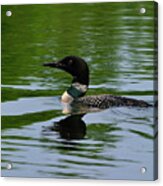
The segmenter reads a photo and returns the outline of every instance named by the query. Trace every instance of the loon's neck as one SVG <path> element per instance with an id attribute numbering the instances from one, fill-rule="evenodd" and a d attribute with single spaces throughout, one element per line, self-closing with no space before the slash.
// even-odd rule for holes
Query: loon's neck
<path id="1" fill-rule="evenodd" d="M 64 103 L 71 103 L 73 100 L 78 98 L 84 96 L 87 91 L 88 87 L 88 85 L 85 85 L 78 82 L 73 82 L 69 88 L 68 89 L 68 90 L 64 92 L 61 98 L 61 101 Z"/>

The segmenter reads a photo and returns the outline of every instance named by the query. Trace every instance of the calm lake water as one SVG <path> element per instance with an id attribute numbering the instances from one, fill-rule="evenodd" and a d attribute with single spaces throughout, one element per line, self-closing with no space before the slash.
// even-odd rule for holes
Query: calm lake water
<path id="1" fill-rule="evenodd" d="M 59 99 L 61 95 L 71 83 L 71 76 L 61 71 L 43 67 L 41 63 L 58 60 L 68 55 L 80 56 L 86 60 L 90 69 L 90 84 L 88 95 L 101 94 L 105 93 L 126 96 L 138 99 L 142 99 L 153 104 L 154 92 L 154 72 L 155 66 L 154 61 L 155 57 L 154 44 L 154 2 L 139 2 L 137 3 L 111 3 L 77 4 L 2 6 L 2 176 L 33 177 L 107 179 L 131 179 L 150 180 L 154 179 L 154 140 L 157 135 L 154 123 L 154 108 L 112 108 L 101 111 L 71 116 L 62 114 L 62 106 Z M 5 14 L 7 10 L 12 10 L 12 16 L 8 18 Z M 11 162 L 13 166 L 12 170 L 7 170 L 6 165 Z M 141 7 L 146 8 L 146 13 L 142 15 L 139 11 Z M 142 175 L 141 170 L 143 166 L 148 171 Z"/>

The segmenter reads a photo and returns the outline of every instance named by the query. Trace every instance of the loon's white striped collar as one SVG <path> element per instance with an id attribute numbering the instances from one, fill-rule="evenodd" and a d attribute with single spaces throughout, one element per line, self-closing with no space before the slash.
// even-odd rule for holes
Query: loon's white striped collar
<path id="1" fill-rule="evenodd" d="M 69 103 L 73 101 L 75 99 L 81 97 L 87 92 L 88 86 L 86 85 L 81 84 L 78 82 L 74 82 L 76 83 L 73 83 L 69 89 L 63 93 L 62 98 L 61 96 L 61 101 L 65 103 Z"/>

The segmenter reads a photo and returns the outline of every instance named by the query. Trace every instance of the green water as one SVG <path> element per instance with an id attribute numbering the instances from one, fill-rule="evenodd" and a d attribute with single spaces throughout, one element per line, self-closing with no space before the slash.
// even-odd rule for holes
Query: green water
<path id="1" fill-rule="evenodd" d="M 153 105 L 154 87 L 155 52 L 154 47 L 154 2 L 138 2 L 136 3 L 106 3 L 84 4 L 26 5 L 2 6 L 2 176 L 35 177 L 68 178 L 111 179 L 133 179 L 150 180 L 154 178 L 154 140 L 156 136 L 154 123 L 153 108 L 112 108 L 97 112 L 88 113 L 81 116 L 70 117 L 62 113 L 62 106 L 59 100 L 60 95 L 66 90 L 71 81 L 71 76 L 58 70 L 42 67 L 43 62 L 56 61 L 68 55 L 74 55 L 82 57 L 87 61 L 90 71 L 90 84 L 88 94 L 92 95 L 105 93 L 126 96 L 145 100 Z M 13 170 L 7 170 L 6 166 L 11 161 L 13 165 Z M 8 9 L 12 11 L 12 17 L 7 17 L 5 13 Z M 141 7 L 145 7 L 147 11 L 144 15 L 139 12 Z M 140 173 L 141 167 L 146 167 L 148 171 L 144 174 Z"/>

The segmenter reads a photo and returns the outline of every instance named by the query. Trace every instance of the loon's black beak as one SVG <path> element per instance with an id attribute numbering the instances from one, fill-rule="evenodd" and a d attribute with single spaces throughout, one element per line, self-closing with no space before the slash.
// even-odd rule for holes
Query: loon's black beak
<path id="1" fill-rule="evenodd" d="M 58 68 L 62 69 L 63 68 L 63 64 L 59 62 L 47 62 L 49 63 L 44 63 L 43 66 L 54 67 L 54 68 Z"/>

